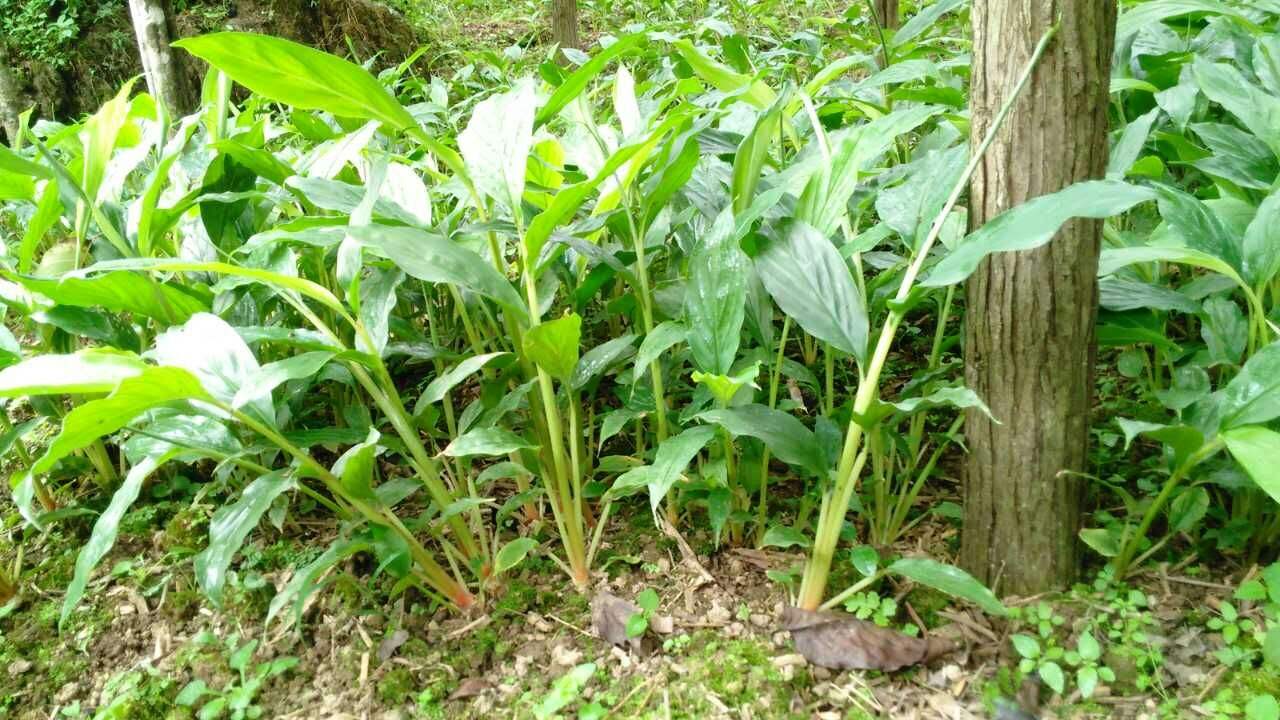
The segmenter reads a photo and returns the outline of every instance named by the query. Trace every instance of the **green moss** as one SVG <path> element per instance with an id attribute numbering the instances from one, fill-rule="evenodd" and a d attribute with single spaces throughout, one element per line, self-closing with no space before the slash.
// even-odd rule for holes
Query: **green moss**
<path id="1" fill-rule="evenodd" d="M 506 614 L 519 614 L 535 608 L 539 599 L 537 590 L 528 583 L 518 578 L 513 578 L 507 583 L 505 591 L 495 604 L 495 616 Z"/>
<path id="2" fill-rule="evenodd" d="M 416 688 L 416 681 L 408 668 L 396 667 L 385 674 L 377 683 L 377 690 L 378 696 L 386 705 L 400 705 L 407 701 Z"/>
<path id="3" fill-rule="evenodd" d="M 203 546 L 207 540 L 207 536 L 209 517 L 205 510 L 199 507 L 185 506 L 178 510 L 166 524 L 160 540 L 160 545 L 164 550 L 185 549 L 195 549 Z"/>

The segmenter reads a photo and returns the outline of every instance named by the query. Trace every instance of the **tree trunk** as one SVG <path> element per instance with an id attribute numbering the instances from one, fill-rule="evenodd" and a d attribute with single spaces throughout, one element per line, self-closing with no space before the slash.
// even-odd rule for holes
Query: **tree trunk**
<path id="1" fill-rule="evenodd" d="M 8 145 L 15 148 L 18 144 L 17 137 L 19 130 L 19 119 L 22 104 L 16 80 L 11 69 L 8 50 L 0 41 L 0 124 L 5 132 Z"/>
<path id="2" fill-rule="evenodd" d="M 192 109 L 191 96 L 188 92 L 178 63 L 180 59 L 169 45 L 170 32 L 164 0 L 129 0 L 130 11 L 148 90 L 155 99 L 163 103 L 171 114 L 183 115 Z"/>
<path id="3" fill-rule="evenodd" d="M 554 42 L 563 48 L 580 48 L 577 0 L 551 0 L 552 4 L 551 14 L 552 36 Z"/>
<path id="4" fill-rule="evenodd" d="M 968 412 L 964 431 L 968 445 L 962 563 L 973 575 L 1004 593 L 1028 594 L 1070 584 L 1076 572 L 1082 482 L 1076 473 L 1085 470 L 1093 381 L 1094 337 L 1101 224 L 1097 221 L 1072 221 L 1049 244 L 1037 250 L 990 255 L 968 282 L 965 339 L 966 380 L 1003 424 L 996 424 L 980 412 Z M 1004 210 L 1085 179 L 1102 177 L 1107 160 L 1107 107 L 1109 70 L 1114 41 L 1116 9 L 1115 0 L 977 0 L 971 10 L 974 38 L 971 99 L 971 142 L 980 142 L 1045 30 L 1059 18 L 1062 25 L 973 177 L 970 190 L 970 225 L 976 229 Z"/>
<path id="5" fill-rule="evenodd" d="M 874 9 L 877 21 L 883 29 L 897 29 L 900 23 L 899 12 L 899 0 L 874 0 Z"/>

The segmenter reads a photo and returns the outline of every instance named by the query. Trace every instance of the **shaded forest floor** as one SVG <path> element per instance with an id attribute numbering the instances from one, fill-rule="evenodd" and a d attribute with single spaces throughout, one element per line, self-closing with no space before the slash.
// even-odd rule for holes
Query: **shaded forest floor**
<path id="1" fill-rule="evenodd" d="M 1236 671 L 1219 659 L 1233 647 L 1211 623 L 1220 602 L 1230 600 L 1237 580 L 1196 565 L 1154 567 L 1125 588 L 1083 584 L 1063 595 L 1010 600 L 1022 618 L 1000 621 L 908 583 L 857 599 L 862 614 L 896 628 L 916 626 L 958 641 L 959 649 L 926 667 L 890 674 L 828 671 L 807 665 L 777 625 L 786 590 L 765 575 L 801 564 L 800 553 L 714 548 L 709 538 L 693 535 L 687 544 L 656 531 L 645 509 L 637 506 L 610 527 L 593 589 L 631 598 L 648 588 L 659 595 L 663 634 L 639 653 L 625 652 L 593 637 L 590 604 L 545 557 L 532 557 L 486 600 L 487 612 L 469 617 L 423 610 L 429 603 L 411 593 L 386 603 L 391 583 L 360 559 L 341 565 L 305 612 L 300 629 L 264 624 L 270 599 L 297 563 L 311 559 L 338 529 L 331 521 L 290 520 L 290 537 L 268 530 L 246 552 L 220 612 L 207 608 L 183 559 L 207 528 L 208 507 L 160 501 L 138 506 L 125 521 L 121 541 L 105 564 L 111 571 L 93 582 L 83 607 L 58 631 L 61 600 L 80 542 L 62 534 L 87 533 L 88 523 L 67 522 L 50 536 L 28 543 L 22 596 L 0 612 L 0 718 L 78 717 L 179 718 L 196 716 L 174 702 L 192 679 L 231 695 L 250 685 L 261 662 L 297 663 L 244 697 L 263 717 L 326 718 L 548 717 L 561 699 L 566 717 L 741 718 L 990 718 L 997 698 L 1015 695 L 1010 679 L 1018 661 L 1009 641 L 1014 632 L 1037 637 L 1044 650 L 1078 648 L 1080 627 L 1101 616 L 1108 631 L 1100 661 L 1117 675 L 1086 700 L 1076 691 L 1043 707 L 1041 717 L 1232 717 L 1232 702 L 1255 693 L 1280 691 L 1280 678 L 1262 670 Z M 896 551 L 946 558 L 958 531 L 942 521 L 927 523 Z M 246 682 L 235 670 L 237 651 L 256 640 Z M 857 578 L 852 568 L 837 568 L 831 587 L 842 587 Z M 570 671 L 594 663 L 578 688 Z M 1238 602 L 1241 620 L 1261 611 Z"/>

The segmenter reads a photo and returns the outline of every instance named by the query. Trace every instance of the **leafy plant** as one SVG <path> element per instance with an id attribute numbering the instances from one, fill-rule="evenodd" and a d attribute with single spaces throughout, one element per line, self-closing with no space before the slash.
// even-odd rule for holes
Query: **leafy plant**
<path id="1" fill-rule="evenodd" d="M 237 675 L 223 688 L 209 687 L 203 679 L 192 680 L 179 692 L 175 702 L 180 706 L 198 709 L 197 716 L 203 720 L 211 720 L 223 717 L 239 720 L 261 717 L 263 709 L 254 702 L 262 687 L 267 681 L 285 673 L 297 664 L 297 658 L 283 657 L 267 662 L 253 663 L 253 658 L 258 642 L 253 639 L 240 644 L 238 636 L 231 636 L 226 642 L 228 668 Z"/>

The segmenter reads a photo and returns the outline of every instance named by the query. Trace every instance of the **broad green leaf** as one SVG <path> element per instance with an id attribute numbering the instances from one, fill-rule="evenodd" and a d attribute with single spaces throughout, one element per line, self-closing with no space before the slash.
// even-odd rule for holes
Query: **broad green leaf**
<path id="1" fill-rule="evenodd" d="M 688 339 L 695 363 L 704 372 L 723 375 L 728 373 L 737 355 L 745 312 L 746 285 L 749 260 L 730 236 L 733 226 L 731 211 L 726 209 L 691 257 L 689 280 L 685 291 L 684 306 L 689 324 Z"/>
<path id="2" fill-rule="evenodd" d="M 658 447 L 653 464 L 632 469 L 618 477 L 609 491 L 613 496 L 623 496 L 642 488 L 649 488 L 651 510 L 656 514 L 658 506 L 693 459 L 715 434 L 715 428 L 708 426 L 697 426 L 686 430 L 662 442 Z"/>
<path id="3" fill-rule="evenodd" d="M 654 327 L 652 332 L 646 335 L 637 352 L 635 366 L 633 374 L 633 383 L 639 380 L 643 374 L 649 371 L 650 365 L 660 357 L 662 353 L 674 345 L 686 339 L 688 335 L 688 329 L 683 324 L 676 321 L 665 321 Z"/>
<path id="4" fill-rule="evenodd" d="M 483 367 L 489 362 L 496 358 L 508 354 L 504 352 L 495 352 L 471 357 L 464 360 L 452 369 L 433 380 L 424 391 L 418 402 L 420 404 L 429 404 L 441 401 L 449 391 L 463 380 Z"/>
<path id="5" fill-rule="evenodd" d="M 656 138 L 656 134 L 643 141 L 623 148 L 612 154 L 601 169 L 591 178 L 562 189 L 556 193 L 548 207 L 533 218 L 524 234 L 525 258 L 536 261 L 553 232 L 572 217 L 596 188 L 615 176 L 619 169 L 647 147 Z"/>
<path id="6" fill-rule="evenodd" d="M 42 179 L 51 179 L 54 175 L 49 168 L 22 157 L 8 147 L 0 144 L 0 169 L 6 172 L 29 176 Z"/>
<path id="7" fill-rule="evenodd" d="M 397 268 L 374 268 L 368 269 L 366 276 L 359 281 L 359 310 L 358 315 L 366 330 L 369 337 L 358 336 L 356 344 L 357 348 L 375 357 L 380 357 L 384 355 L 390 331 L 391 314 L 398 300 L 396 292 L 406 275 Z"/>
<path id="8" fill-rule="evenodd" d="M 1080 530 L 1079 535 L 1080 539 L 1093 550 L 1104 557 L 1110 558 L 1118 556 L 1120 552 L 1120 539 L 1116 533 L 1104 528 L 1086 528 Z"/>
<path id="9" fill-rule="evenodd" d="M 619 39 L 597 54 L 563 80 L 552 95 L 538 112 L 535 118 L 535 127 L 547 123 L 583 92 L 591 81 L 614 59 L 629 52 L 647 41 L 648 34 L 643 32 L 629 35 Z"/>
<path id="10" fill-rule="evenodd" d="M 591 349 L 580 358 L 574 370 L 570 385 L 576 390 L 584 387 L 597 377 L 619 362 L 625 359 L 635 351 L 634 346 L 635 335 L 627 334 L 602 343 Z"/>
<path id="11" fill-rule="evenodd" d="M 450 457 L 489 456 L 503 456 L 518 450 L 536 448 L 536 446 L 508 430 L 496 427 L 484 427 L 471 430 L 457 437 L 443 450 L 442 454 Z"/>
<path id="12" fill-rule="evenodd" d="M 1200 309 L 1199 305 L 1184 294 L 1164 285 L 1114 277 L 1106 277 L 1099 284 L 1100 306 L 1110 311 L 1124 311 L 1140 309 L 1197 313 Z"/>
<path id="13" fill-rule="evenodd" d="M 945 203 L 951 188 L 962 171 L 967 159 L 967 148 L 961 145 L 949 149 L 932 152 L 913 164 L 914 169 L 904 182 L 896 186 L 881 190 L 876 196 L 875 205 L 878 216 L 891 228 L 909 242 L 914 249 L 923 241 L 936 217 Z"/>
<path id="14" fill-rule="evenodd" d="M 36 211 L 28 222 L 18 248 L 18 270 L 22 273 L 30 273 L 33 269 L 35 253 L 46 235 L 58 222 L 64 209 L 60 198 L 57 180 L 46 183 L 37 203 Z"/>
<path id="15" fill-rule="evenodd" d="M 1232 455 L 1259 487 L 1280 504 L 1280 465 L 1277 461 L 1280 456 L 1280 433 L 1261 426 L 1253 425 L 1232 428 L 1221 433 L 1221 437 Z"/>
<path id="16" fill-rule="evenodd" d="M 976 408 L 1000 424 L 1000 420 L 992 417 L 990 409 L 972 389 L 965 387 L 943 387 L 935 390 L 926 395 L 903 399 L 887 404 L 903 413 L 909 414 L 944 406 L 962 409 Z"/>
<path id="17" fill-rule="evenodd" d="M 1207 490 L 1202 486 L 1197 486 L 1184 489 L 1170 502 L 1167 510 L 1168 520 L 1168 527 L 1170 532 L 1186 532 L 1197 526 L 1206 514 L 1210 504 L 1210 498 Z"/>
<path id="18" fill-rule="evenodd" d="M 873 546 L 867 545 L 860 545 L 851 549 L 850 554 L 851 563 L 858 572 L 865 577 L 870 577 L 876 573 L 879 568 L 881 561 L 879 553 Z"/>
<path id="19" fill-rule="evenodd" d="M 55 354 L 39 355 L 0 370 L 0 397 L 18 397 L 34 395 L 95 393 L 111 392 L 124 380 L 142 374 L 148 367 L 139 356 L 110 349 L 90 349 L 71 354 Z"/>
<path id="20" fill-rule="evenodd" d="M 1111 149 L 1106 174 L 1107 179 L 1123 180 L 1138 158 L 1151 132 L 1152 127 L 1159 118 L 1161 112 L 1159 108 L 1155 108 L 1126 124 L 1117 141 Z"/>
<path id="21" fill-rule="evenodd" d="M 178 40 L 171 44 L 200 58 L 257 94 L 299 109 L 322 110 L 344 117 L 373 119 L 399 130 L 418 127 L 413 117 L 370 73 L 359 66 L 333 55 L 284 39 L 253 33 L 221 32 Z"/>
<path id="22" fill-rule="evenodd" d="M 781 525 L 775 525 L 767 530 L 761 541 L 761 547 L 775 547 L 785 549 L 791 547 L 797 547 L 808 548 L 811 544 L 810 539 L 801 531 L 789 526 Z"/>
<path id="23" fill-rule="evenodd" d="M 868 332 L 868 319 L 864 301 L 843 258 L 828 240 L 810 226 L 796 221 L 784 236 L 769 244 L 755 261 L 761 281 L 781 310 L 793 319 L 809 334 L 864 363 Z"/>
<path id="24" fill-rule="evenodd" d="M 256 416 L 258 420 L 275 425 L 275 415 L 270 389 L 265 387 L 256 394 L 240 394 L 245 385 L 254 386 L 254 378 L 262 370 L 249 347 L 233 328 L 218 316 L 208 313 L 198 313 L 182 326 L 171 328 L 157 337 L 152 355 L 158 364 L 185 369 L 197 378 L 207 393 L 224 404 L 241 403 L 239 407 Z"/>
<path id="25" fill-rule="evenodd" d="M 1152 190 L 1113 180 L 1099 180 L 1077 183 L 1055 193 L 1035 198 L 998 216 L 968 236 L 937 264 L 921 284 L 929 288 L 956 284 L 968 278 L 986 256 L 996 252 L 1021 251 L 1039 247 L 1049 242 L 1064 223 L 1073 218 L 1106 218 L 1125 211 L 1141 202 L 1156 199 L 1156 193 Z"/>
<path id="26" fill-rule="evenodd" d="M 740 144 L 734 159 L 730 194 L 735 215 L 741 213 L 747 209 L 755 198 L 758 184 L 770 150 L 778 137 L 779 129 L 785 120 L 782 115 L 783 106 L 788 102 L 789 93 L 785 93 L 760 114 L 751 130 Z"/>
<path id="27" fill-rule="evenodd" d="M 136 500 L 146 479 L 163 463 L 163 458 L 146 458 L 130 469 L 123 482 L 113 495 L 110 503 L 96 521 L 89 538 L 78 554 L 72 580 L 67 586 L 62 605 L 59 622 L 61 627 L 81 600 L 93 570 L 114 545 L 118 533 L 120 521 Z"/>
<path id="28" fill-rule="evenodd" d="M 1120 427 L 1125 438 L 1126 449 L 1139 434 L 1145 435 L 1166 445 L 1173 453 L 1172 467 L 1177 468 L 1194 453 L 1203 447 L 1205 440 L 1203 433 L 1196 428 L 1186 424 L 1170 425 L 1133 420 L 1126 418 L 1117 418 L 1117 423 Z"/>
<path id="29" fill-rule="evenodd" d="M 1228 64 L 1215 62 L 1196 56 L 1192 63 L 1193 74 L 1202 92 L 1212 101 L 1217 103 L 1239 119 L 1244 126 L 1269 146 L 1276 155 L 1280 157 L 1280 97 L 1267 92 L 1258 84 L 1250 81 L 1236 68 Z"/>
<path id="30" fill-rule="evenodd" d="M 1130 5 L 1117 21 L 1116 34 L 1118 40 L 1122 40 L 1144 28 L 1155 26 L 1165 20 L 1191 13 L 1207 13 L 1213 15 L 1229 15 L 1243 17 L 1236 9 L 1216 0 L 1154 0 Z"/>
<path id="31" fill-rule="evenodd" d="M 234 556 L 240 549 L 249 534 L 257 525 L 262 516 L 278 496 L 294 484 L 287 470 L 282 469 L 260 476 L 249 484 L 233 504 L 219 508 L 212 517 L 209 528 L 209 546 L 194 558 L 194 569 L 197 582 L 205 594 L 215 606 L 220 606 L 227 571 Z"/>
<path id="32" fill-rule="evenodd" d="M 579 360 L 579 352 L 582 318 L 574 312 L 563 317 L 541 323 L 529 329 L 523 337 L 523 350 L 525 355 L 535 362 L 537 366 L 562 383 L 569 381 Z"/>
<path id="33" fill-rule="evenodd" d="M 389 259 L 410 276 L 427 282 L 454 284 L 492 299 L 522 319 L 527 318 L 527 311 L 519 294 L 505 277 L 477 254 L 439 235 L 415 228 L 400 228 L 378 225 L 350 227 L 350 233 L 374 252 Z"/>
<path id="34" fill-rule="evenodd" d="M 734 71 L 729 67 L 709 57 L 687 40 L 678 40 L 671 43 L 698 76 L 722 92 L 729 94 L 740 93 L 744 100 L 760 109 L 767 108 L 777 100 L 777 94 L 764 82 Z"/>
<path id="35" fill-rule="evenodd" d="M 902 558 L 888 566 L 887 571 L 910 579 L 916 582 L 944 593 L 973 603 L 989 614 L 1003 617 L 1008 611 L 989 589 L 965 571 L 953 566 L 926 558 Z"/>
<path id="36" fill-rule="evenodd" d="M 506 544 L 495 554 L 495 572 L 500 573 L 505 572 L 515 567 L 525 558 L 528 553 L 538 545 L 537 541 L 531 538 L 523 537 L 511 541 Z"/>
<path id="37" fill-rule="evenodd" d="M 818 478 L 825 477 L 827 470 L 825 454 L 814 433 L 791 414 L 759 404 L 751 404 L 742 406 L 708 411 L 694 417 L 705 422 L 719 424 L 734 436 L 747 436 L 759 439 L 780 459 L 789 464 L 806 470 Z"/>
<path id="38" fill-rule="evenodd" d="M 719 406 L 724 407 L 729 406 L 739 391 L 748 386 L 759 389 L 758 385 L 754 382 L 759 373 L 760 363 L 756 362 L 744 367 L 740 372 L 733 375 L 725 375 L 712 373 L 692 372 L 691 379 L 696 383 L 707 387 Z"/>
<path id="39" fill-rule="evenodd" d="M 342 303 L 324 287 L 312 281 L 266 270 L 227 263 L 162 259 L 134 259 L 103 261 L 80 271 L 84 277 L 94 273 L 118 270 L 137 270 L 155 272 L 205 272 L 256 281 L 278 290 L 293 291 L 312 299 L 339 313 L 346 313 Z"/>
<path id="40" fill-rule="evenodd" d="M 1160 215 L 1171 229 L 1184 240 L 1187 247 L 1216 257 L 1238 271 L 1241 267 L 1241 239 L 1235 236 L 1209 206 L 1189 194 L 1168 186 L 1156 185 Z"/>
<path id="41" fill-rule="evenodd" d="M 1206 269 L 1223 275 L 1235 281 L 1241 288 L 1248 290 L 1248 286 L 1233 267 L 1222 260 L 1206 253 L 1188 248 L 1175 247 L 1139 246 L 1137 247 L 1109 248 L 1102 251 L 1099 263 L 1099 277 L 1106 277 L 1129 265 L 1151 262 L 1167 262 L 1183 264 Z"/>
<path id="42" fill-rule="evenodd" d="M 511 91 L 491 96 L 476 105 L 468 125 L 457 137 L 459 150 L 466 164 L 468 174 L 479 192 L 518 213 L 524 192 L 526 165 L 531 152 L 536 100 L 532 80 L 525 78 L 516 82 Z"/>
<path id="43" fill-rule="evenodd" d="M 91 277 L 65 276 L 55 279 L 9 275 L 11 280 L 62 305 L 100 308 L 116 313 L 127 312 L 151 318 L 165 324 L 177 324 L 185 322 L 195 313 L 208 311 L 211 298 L 198 286 L 161 283 L 139 273 L 119 271 L 97 274 Z"/>
<path id="44" fill-rule="evenodd" d="M 1037 671 L 1045 684 L 1057 694 L 1062 694 L 1065 689 L 1065 675 L 1060 665 L 1054 661 L 1045 661 L 1038 666 Z"/>
<path id="45" fill-rule="evenodd" d="M 1222 297 L 1212 297 L 1204 302 L 1200 330 L 1207 347 L 1210 361 L 1215 364 L 1219 363 L 1238 364 L 1246 349 L 1248 341 L 1248 322 L 1237 304 L 1233 300 Z"/>
<path id="46" fill-rule="evenodd" d="M 377 501 L 377 497 L 374 492 L 374 477 L 376 457 L 378 453 L 378 442 L 380 435 L 376 429 L 371 428 L 365 441 L 350 448 L 333 463 L 332 473 L 340 479 L 343 489 L 352 497 L 365 502 Z"/>
<path id="47" fill-rule="evenodd" d="M 937 23 L 938 19 L 957 8 L 966 4 L 967 0 L 939 0 L 923 6 L 919 12 L 902 25 L 898 31 L 891 36 L 891 44 L 895 48 L 915 39 Z"/>
<path id="48" fill-rule="evenodd" d="M 1242 265 L 1244 278 L 1255 287 L 1261 287 L 1273 280 L 1280 274 L 1280 190 L 1267 196 L 1258 207 L 1256 214 L 1248 226 L 1243 238 L 1242 255 Z"/>
<path id="49" fill-rule="evenodd" d="M 1264 424 L 1280 416 L 1280 341 L 1275 341 L 1259 350 L 1247 360 L 1241 370 L 1226 386 L 1219 409 L 1222 430 L 1244 425 L 1257 425 Z"/>

